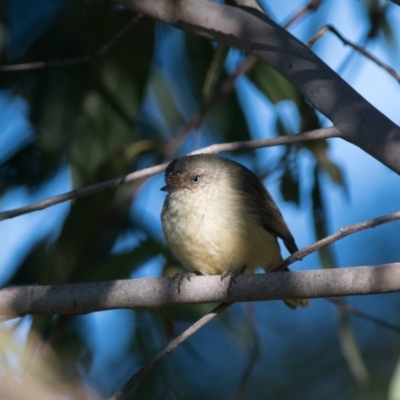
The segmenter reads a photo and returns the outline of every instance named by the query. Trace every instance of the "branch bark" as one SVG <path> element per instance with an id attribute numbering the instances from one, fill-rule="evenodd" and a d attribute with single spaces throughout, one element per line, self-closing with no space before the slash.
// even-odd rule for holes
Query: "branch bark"
<path id="1" fill-rule="evenodd" d="M 127 308 L 156 308 L 180 304 L 192 304 L 222 302 L 230 303 L 235 302 L 273 300 L 287 298 L 312 298 L 395 292 L 400 291 L 400 263 L 324 270 L 314 270 L 295 272 L 281 272 L 262 274 L 247 274 L 237 277 L 228 294 L 228 280 L 221 282 L 220 276 L 199 276 L 183 282 L 180 293 L 178 293 L 176 283 L 172 278 L 150 278 L 101 282 L 69 284 L 49 286 L 31 286 L 11 287 L 0 290 L 0 312 L 4 315 L 12 313 L 17 315 L 36 314 L 64 314 L 75 315 L 104 310 Z"/>
<path id="2" fill-rule="evenodd" d="M 118 2 L 130 9 L 187 31 L 245 51 L 265 61 L 277 70 L 293 84 L 312 104 L 316 108 L 329 118 L 338 129 L 342 138 L 358 146 L 396 172 L 400 174 L 400 128 L 369 103 L 301 42 L 258 10 L 247 8 L 239 8 L 203 0 L 178 0 L 174 1 L 156 0 L 118 0 Z"/>

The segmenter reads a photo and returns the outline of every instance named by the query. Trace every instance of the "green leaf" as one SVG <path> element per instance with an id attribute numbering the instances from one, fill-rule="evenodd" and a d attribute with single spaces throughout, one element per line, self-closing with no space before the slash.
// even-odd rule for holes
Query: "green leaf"
<path id="1" fill-rule="evenodd" d="M 324 206 L 323 197 L 318 166 L 316 165 L 314 169 L 314 183 L 311 194 L 312 200 L 312 205 L 314 228 L 316 238 L 319 240 L 327 236 L 328 234 L 327 220 L 326 215 L 326 211 Z M 318 251 L 320 261 L 323 268 L 333 268 L 335 265 L 334 257 L 332 251 L 330 247 L 325 246 Z"/>
<path id="2" fill-rule="evenodd" d="M 267 64 L 265 62 L 259 61 L 253 70 L 250 72 L 249 77 L 255 84 L 266 96 L 273 104 L 277 104 L 279 101 L 286 100 L 292 100 L 297 102 L 301 96 L 299 93 L 288 80 Z"/>
<path id="3" fill-rule="evenodd" d="M 202 92 L 203 94 L 203 102 L 209 101 L 216 89 L 216 87 L 219 77 L 220 77 L 224 67 L 225 61 L 229 51 L 229 47 L 222 44 L 218 44 L 216 49 L 205 79 Z"/>
<path id="4" fill-rule="evenodd" d="M 287 201 L 292 202 L 298 206 L 300 201 L 300 196 L 299 173 L 298 168 L 297 159 L 293 159 L 293 160 L 284 166 L 284 171 L 281 177 L 280 186 L 280 191 L 284 200 Z M 280 161 L 284 163 L 284 160 Z"/>
<path id="5" fill-rule="evenodd" d="M 228 97 L 206 116 L 205 121 L 215 127 L 216 131 L 213 138 L 213 142 L 220 141 L 227 141 L 225 142 L 250 140 L 251 138 L 248 127 L 247 122 L 243 113 L 243 110 L 237 98 L 236 92 L 232 92 Z M 253 150 L 246 150 L 247 153 L 253 153 Z"/>
<path id="6" fill-rule="evenodd" d="M 204 117 L 204 121 L 212 131 L 211 133 L 213 142 L 222 141 L 231 141 L 250 140 L 250 135 L 246 119 L 242 107 L 239 102 L 235 90 L 234 90 Z M 195 94 L 198 98 L 202 98 L 202 91 L 210 71 L 214 71 L 211 66 L 213 62 L 214 50 L 209 41 L 192 35 L 185 35 L 186 43 L 185 41 L 190 66 L 191 76 L 193 80 Z M 221 60 L 224 56 L 224 51 L 222 48 L 217 56 L 219 66 L 222 66 Z M 220 70 L 220 82 L 227 77 L 226 71 Z M 219 87 L 214 81 L 214 94 L 218 93 Z M 200 103 L 198 108 L 200 109 L 204 103 Z"/>
<path id="7" fill-rule="evenodd" d="M 184 123 L 184 118 L 175 102 L 174 87 L 170 85 L 167 79 L 162 75 L 156 71 L 154 71 L 151 76 L 150 85 L 154 92 L 157 99 L 157 104 L 160 111 L 168 126 L 171 133 L 173 135 L 177 132 L 179 127 Z"/>
<path id="8" fill-rule="evenodd" d="M 324 139 L 320 140 L 317 140 L 304 143 L 303 146 L 304 147 L 311 151 L 311 152 L 317 161 L 318 167 L 321 171 L 325 172 L 332 181 L 334 183 L 341 186 L 346 190 L 345 182 L 342 170 L 340 166 L 329 158 L 329 154 L 328 152 L 329 146 L 329 142 Z"/>

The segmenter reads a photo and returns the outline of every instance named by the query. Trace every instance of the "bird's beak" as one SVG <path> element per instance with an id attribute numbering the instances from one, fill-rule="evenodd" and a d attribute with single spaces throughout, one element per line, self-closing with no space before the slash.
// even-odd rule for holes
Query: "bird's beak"
<path id="1" fill-rule="evenodd" d="M 175 192 L 184 188 L 180 185 L 174 184 L 170 182 L 170 183 L 167 184 L 160 189 L 161 190 L 164 192 L 168 192 L 169 193 Z"/>
<path id="2" fill-rule="evenodd" d="M 169 192 L 169 185 L 166 185 L 164 186 L 159 190 Z"/>
<path id="3" fill-rule="evenodd" d="M 168 184 L 164 186 L 159 190 L 164 191 L 170 193 L 176 191 L 180 189 L 180 187 L 179 186 L 175 186 L 171 184 Z"/>

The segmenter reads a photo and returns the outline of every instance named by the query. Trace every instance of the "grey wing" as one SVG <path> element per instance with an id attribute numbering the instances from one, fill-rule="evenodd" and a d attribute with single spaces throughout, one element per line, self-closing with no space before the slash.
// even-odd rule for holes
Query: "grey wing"
<path id="1" fill-rule="evenodd" d="M 292 253 L 298 250 L 298 248 L 292 235 L 288 227 L 285 222 L 281 213 L 271 196 L 257 176 L 245 167 L 242 168 L 247 172 L 246 180 L 241 180 L 241 184 L 237 181 L 237 185 L 241 186 L 240 190 L 243 192 L 245 200 L 249 203 L 249 209 L 258 209 L 257 216 L 260 220 L 260 225 L 264 227 L 267 230 L 281 238 L 289 252 Z"/>
<path id="2" fill-rule="evenodd" d="M 298 248 L 295 242 L 294 238 L 285 222 L 281 213 L 274 201 L 270 195 L 265 188 L 265 194 L 266 196 L 263 208 L 263 213 L 264 217 L 262 221 L 262 224 L 264 228 L 274 233 L 283 240 L 284 243 L 289 252 L 292 253 L 298 250 Z"/>

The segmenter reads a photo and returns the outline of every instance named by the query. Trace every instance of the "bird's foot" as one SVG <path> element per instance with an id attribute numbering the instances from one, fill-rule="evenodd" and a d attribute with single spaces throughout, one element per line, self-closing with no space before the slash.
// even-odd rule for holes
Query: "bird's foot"
<path id="1" fill-rule="evenodd" d="M 197 276 L 200 274 L 197 272 L 189 272 L 185 273 L 176 273 L 173 277 L 173 281 L 177 281 L 177 288 L 179 295 L 180 293 L 182 284 L 184 279 L 191 281 L 191 279 L 193 276 Z"/>
<path id="2" fill-rule="evenodd" d="M 224 271 L 221 275 L 221 280 L 222 282 L 225 278 L 230 277 L 229 283 L 228 286 L 228 293 L 229 293 L 233 284 L 236 283 L 236 278 L 240 275 L 244 273 L 246 269 L 246 266 L 243 266 L 235 270 L 228 270 Z"/>

